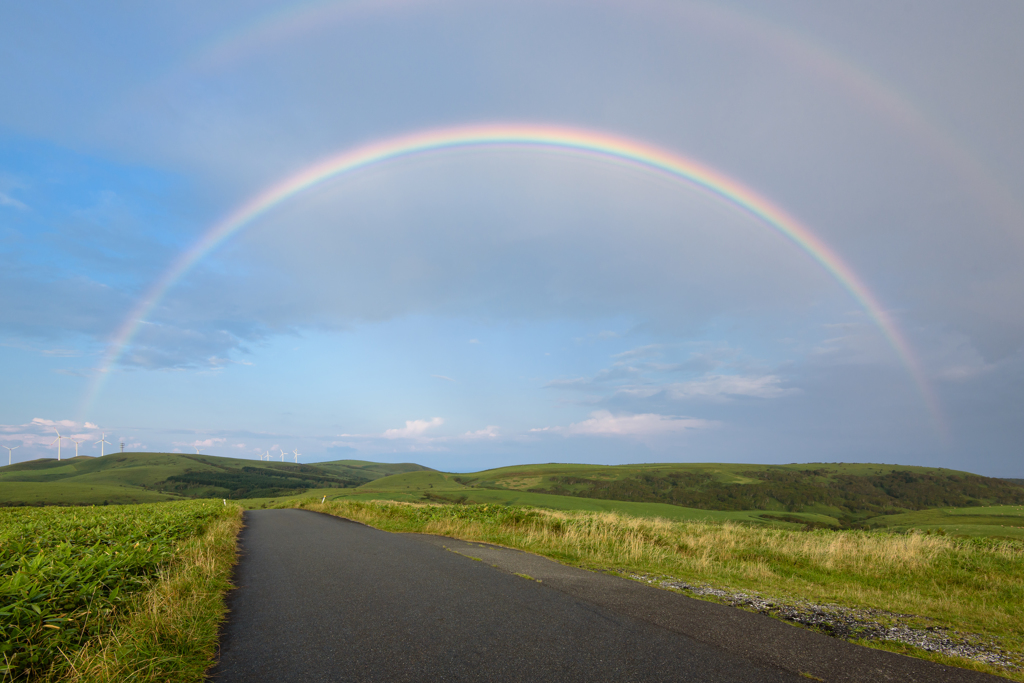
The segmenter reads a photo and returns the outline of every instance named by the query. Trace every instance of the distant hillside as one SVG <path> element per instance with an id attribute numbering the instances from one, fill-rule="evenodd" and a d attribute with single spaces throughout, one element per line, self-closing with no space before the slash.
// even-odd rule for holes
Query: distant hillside
<path id="1" fill-rule="evenodd" d="M 0 467 L 0 505 L 134 503 L 197 497 L 234 498 L 272 498 L 298 494 L 314 489 L 330 496 L 464 503 L 530 504 L 563 509 L 602 509 L 602 501 L 639 506 L 631 509 L 667 517 L 692 517 L 699 511 L 712 511 L 794 524 L 853 525 L 885 525 L 878 518 L 929 509 L 966 508 L 994 505 L 1024 505 L 1024 485 L 948 469 L 888 465 L 828 463 L 781 465 L 690 463 L 608 466 L 565 464 L 524 465 L 464 474 L 443 473 L 412 463 L 389 464 L 355 460 L 302 464 L 171 453 L 116 453 L 99 458 L 43 459 Z"/>
<path id="2" fill-rule="evenodd" d="M 1004 480 L 939 468 L 862 464 L 808 464 L 779 466 L 704 464 L 662 464 L 617 466 L 552 465 L 511 467 L 454 477 L 455 481 L 466 486 L 635 502 L 662 503 L 707 510 L 759 510 L 786 513 L 823 513 L 850 522 L 870 517 L 932 508 L 1024 504 L 1024 487 Z"/>
<path id="3" fill-rule="evenodd" d="M 98 458 L 80 457 L 61 460 L 41 459 L 0 467 L 0 505 L 59 503 L 84 504 L 127 503 L 204 497 L 233 498 L 269 497 L 294 494 L 310 489 L 352 488 L 389 475 L 428 469 L 411 463 L 389 464 L 347 460 L 319 463 L 314 465 L 239 459 L 204 455 L 168 453 L 115 453 Z"/>

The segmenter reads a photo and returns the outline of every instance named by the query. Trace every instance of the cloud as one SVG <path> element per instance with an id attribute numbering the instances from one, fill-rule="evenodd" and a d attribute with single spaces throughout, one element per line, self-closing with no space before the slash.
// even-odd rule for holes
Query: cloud
<path id="1" fill-rule="evenodd" d="M 77 427 L 79 423 L 69 420 L 61 420 L 57 421 L 40 418 L 33 418 L 32 423 L 34 425 L 38 425 L 50 427 Z"/>
<path id="2" fill-rule="evenodd" d="M 190 442 L 173 442 L 179 446 L 186 446 L 194 448 L 210 448 L 226 442 L 225 438 L 212 437 L 204 440 L 197 440 Z"/>
<path id="3" fill-rule="evenodd" d="M 76 350 L 66 349 L 44 349 L 41 354 L 53 357 L 65 357 L 63 358 L 77 357 L 81 356 L 81 352 Z"/>
<path id="4" fill-rule="evenodd" d="M 664 348 L 663 344 L 649 344 L 619 353 L 611 357 L 622 360 L 646 358 L 659 355 Z"/>
<path id="5" fill-rule="evenodd" d="M 23 210 L 27 210 L 29 207 L 23 203 L 5 193 L 0 192 L 0 206 L 8 206 Z"/>
<path id="6" fill-rule="evenodd" d="M 498 438 L 500 435 L 498 426 L 490 425 L 483 429 L 467 432 L 459 437 L 460 439 L 465 440 L 488 439 Z"/>
<path id="7" fill-rule="evenodd" d="M 776 375 L 749 376 L 733 375 L 710 375 L 700 379 L 687 382 L 675 383 L 667 387 L 668 395 L 676 399 L 706 398 L 719 399 L 734 397 L 776 398 L 798 393 L 800 389 L 781 387 L 783 380 Z"/>
<path id="8" fill-rule="evenodd" d="M 705 429 L 718 426 L 718 422 L 699 418 L 670 416 L 652 413 L 638 414 L 625 414 L 615 415 L 608 411 L 600 410 L 592 413 L 589 419 L 563 427 L 549 427 L 533 429 L 530 432 L 549 432 L 561 434 L 565 436 L 619 436 L 642 437 L 669 435 L 699 429 Z"/>
<path id="9" fill-rule="evenodd" d="M 442 375 L 440 375 L 434 374 L 430 376 L 432 377 L 444 380 L 451 382 L 455 382 L 457 381 L 449 377 Z"/>
<path id="10" fill-rule="evenodd" d="M 444 422 L 443 418 L 436 417 L 429 420 L 414 420 L 406 421 L 404 428 L 387 429 L 382 436 L 387 439 L 405 439 L 422 437 L 427 430 L 442 425 Z"/>

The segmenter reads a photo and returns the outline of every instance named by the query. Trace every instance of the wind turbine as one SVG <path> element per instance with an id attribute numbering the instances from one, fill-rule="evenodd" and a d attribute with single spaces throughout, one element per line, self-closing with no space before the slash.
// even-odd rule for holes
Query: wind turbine
<path id="1" fill-rule="evenodd" d="M 294 451 L 293 449 L 294 458 L 294 462 L 297 463 L 297 459 L 300 454 L 297 450 L 296 448 Z"/>
<path id="2" fill-rule="evenodd" d="M 262 456 L 261 454 L 261 460 L 263 460 L 265 456 L 266 461 L 269 461 L 271 456 L 268 449 Z"/>
<path id="3" fill-rule="evenodd" d="M 197 455 L 198 453 L 199 455 L 199 450 L 198 446 L 194 446 Z"/>
<path id="4" fill-rule="evenodd" d="M 101 439 L 93 444 L 101 444 L 101 458 L 105 453 L 103 444 L 110 445 L 110 442 L 105 442 L 105 433 L 101 433 Z"/>
<path id="5" fill-rule="evenodd" d="M 79 444 L 83 443 L 85 441 L 83 440 L 75 440 L 74 438 L 68 437 L 71 440 L 76 444 L 76 453 L 75 457 L 77 458 L 79 456 L 78 451 Z"/>
<path id="6" fill-rule="evenodd" d="M 54 426 L 54 429 L 58 436 L 50 445 L 52 446 L 55 442 L 58 446 L 58 461 L 62 460 L 61 459 L 61 440 L 68 437 L 62 437 L 57 429 Z"/>
<path id="7" fill-rule="evenodd" d="M 280 449 L 281 461 L 284 462 L 284 460 L 285 452 L 282 450 L 284 449 Z"/>
<path id="8" fill-rule="evenodd" d="M 21 446 L 10 447 L 4 446 L 9 452 L 9 466 L 12 462 L 12 451 L 16 449 Z"/>

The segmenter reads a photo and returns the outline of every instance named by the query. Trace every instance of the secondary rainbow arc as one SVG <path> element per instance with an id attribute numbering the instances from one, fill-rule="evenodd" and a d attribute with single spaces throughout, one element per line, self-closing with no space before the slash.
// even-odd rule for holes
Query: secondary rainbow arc
<path id="1" fill-rule="evenodd" d="M 198 262 L 234 234 L 287 199 L 345 173 L 357 171 L 373 165 L 437 151 L 476 147 L 524 147 L 577 153 L 655 171 L 686 182 L 742 210 L 790 240 L 820 264 L 868 313 L 908 370 L 938 426 L 942 425 L 941 412 L 925 375 L 897 325 L 872 292 L 838 254 L 797 219 L 751 189 L 708 166 L 678 154 L 638 141 L 602 132 L 546 125 L 496 124 L 437 129 L 400 136 L 346 150 L 314 164 L 272 186 L 247 201 L 215 225 L 173 262 L 131 311 L 109 345 L 95 379 L 83 403 L 83 415 L 98 394 L 104 379 L 147 317 L 170 288 Z"/>

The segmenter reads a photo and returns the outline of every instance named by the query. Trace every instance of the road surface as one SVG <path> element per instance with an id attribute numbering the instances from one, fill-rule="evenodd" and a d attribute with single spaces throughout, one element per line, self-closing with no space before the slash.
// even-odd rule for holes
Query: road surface
<path id="1" fill-rule="evenodd" d="M 862 648 L 755 614 L 689 598 L 622 579 L 567 567 L 527 553 L 433 536 L 388 533 L 342 519 L 302 510 L 260 510 L 246 512 L 228 622 L 222 635 L 220 661 L 210 675 L 218 683 L 381 681 L 595 681 L 808 682 L 810 675 L 825 681 L 969 682 L 1001 679 Z"/>

